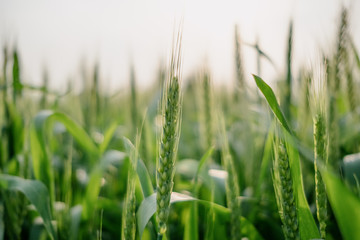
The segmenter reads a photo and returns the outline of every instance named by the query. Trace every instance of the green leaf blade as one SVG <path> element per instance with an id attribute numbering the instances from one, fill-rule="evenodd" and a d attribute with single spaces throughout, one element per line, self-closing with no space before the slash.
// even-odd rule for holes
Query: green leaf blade
<path id="1" fill-rule="evenodd" d="M 258 87 L 265 97 L 271 109 L 280 122 L 286 130 L 290 133 L 292 133 L 292 132 L 286 120 L 284 115 L 281 110 L 274 93 L 270 86 L 266 84 L 264 80 L 263 80 L 259 77 L 255 75 L 253 75 L 253 76 Z"/>
<path id="2" fill-rule="evenodd" d="M 12 190 L 16 190 L 22 192 L 35 207 L 39 213 L 43 220 L 45 228 L 52 239 L 57 239 L 57 234 L 56 236 L 55 230 L 51 222 L 52 218 L 50 207 L 50 200 L 49 193 L 46 187 L 42 182 L 35 180 L 28 180 L 14 176 L 4 174 L 0 174 L 0 181 L 5 182 L 6 189 Z"/>
<path id="3" fill-rule="evenodd" d="M 321 171 L 323 179 L 326 185 L 326 189 L 328 197 L 341 231 L 343 237 L 347 240 L 356 239 L 360 239 L 360 231 L 359 227 L 360 221 L 360 201 L 341 181 L 341 180 L 328 170 L 322 167 Z"/>

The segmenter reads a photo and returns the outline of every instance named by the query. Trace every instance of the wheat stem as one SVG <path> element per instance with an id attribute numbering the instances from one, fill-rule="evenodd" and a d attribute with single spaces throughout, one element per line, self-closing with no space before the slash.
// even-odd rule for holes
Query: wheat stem
<path id="1" fill-rule="evenodd" d="M 170 67 L 170 77 L 165 83 L 162 107 L 162 114 L 164 117 L 163 127 L 159 147 L 159 155 L 157 167 L 157 194 L 156 198 L 157 204 L 157 220 L 159 224 L 159 233 L 160 237 L 166 233 L 167 227 L 167 223 L 170 210 L 170 200 L 173 187 L 174 168 L 178 145 L 180 134 L 180 120 L 181 104 L 180 81 L 181 55 L 181 34 L 179 33 L 176 46 L 173 51 Z"/>
<path id="2" fill-rule="evenodd" d="M 327 206 L 327 200 L 325 188 L 325 185 L 322 179 L 319 169 L 319 162 L 322 160 L 326 160 L 326 146 L 325 119 L 322 113 L 318 113 L 315 117 L 314 122 L 314 136 L 315 158 L 314 164 L 315 172 L 315 186 L 316 198 L 317 216 L 319 223 L 321 238 L 325 239 L 326 235 Z"/>
<path id="3" fill-rule="evenodd" d="M 136 232 L 136 199 L 135 192 L 136 176 L 136 172 L 138 157 L 138 148 L 140 140 L 140 136 L 138 133 L 136 136 L 136 143 L 135 148 L 132 149 L 130 155 L 130 164 L 127 182 L 127 188 L 123 211 L 122 236 L 122 240 L 134 240 Z"/>
<path id="4" fill-rule="evenodd" d="M 300 239 L 299 234 L 299 229 L 297 217 L 296 202 L 295 202 L 293 185 L 290 167 L 287 151 L 285 145 L 281 139 L 277 138 L 274 147 L 275 156 L 274 175 L 274 186 L 278 204 L 280 215 L 283 225 L 283 231 L 286 239 Z"/>
<path id="5" fill-rule="evenodd" d="M 228 208 L 230 209 L 231 214 L 230 218 L 231 228 L 231 239 L 234 240 L 241 239 L 241 231 L 240 218 L 241 214 L 240 201 L 237 199 L 240 194 L 240 188 L 238 182 L 238 177 L 235 168 L 234 162 L 230 152 L 227 136 L 226 134 L 224 120 L 220 118 L 220 122 L 222 143 L 222 163 L 224 167 L 228 174 L 226 181 L 226 195 Z"/>

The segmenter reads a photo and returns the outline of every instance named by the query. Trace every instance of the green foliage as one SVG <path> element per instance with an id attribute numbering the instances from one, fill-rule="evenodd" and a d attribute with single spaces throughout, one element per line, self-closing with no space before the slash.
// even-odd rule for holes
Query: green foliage
<path id="1" fill-rule="evenodd" d="M 360 191 L 359 136 L 360 126 L 357 99 L 359 84 L 356 78 L 360 70 L 359 54 L 349 31 L 348 12 L 343 9 L 334 52 L 324 52 L 321 65 L 326 64 L 327 72 L 323 97 L 324 105 L 322 109 L 312 108 L 311 93 L 317 90 L 318 79 L 310 77 L 317 69 L 302 68 L 300 75 L 293 70 L 291 56 L 295 49 L 292 22 L 289 27 L 286 65 L 278 69 L 257 43 L 250 46 L 257 50 L 259 73 L 261 69 L 260 58 L 265 57 L 277 70 L 286 69 L 271 85 L 280 87 L 275 91 L 259 77 L 254 75 L 257 88 L 248 83 L 247 62 L 241 56 L 243 43 L 236 28 L 234 50 L 234 88 L 212 87 L 208 68 L 200 85 L 194 76 L 181 80 L 181 32 L 175 45 L 168 72 L 162 63 L 154 86 L 146 88 L 135 82 L 135 65 L 132 69 L 129 89 L 118 91 L 111 95 L 103 90 L 104 83 L 98 63 L 91 69 L 82 68 L 83 90 L 74 92 L 70 86 L 65 94 L 54 90 L 46 72 L 41 87 L 28 84 L 21 70 L 20 53 L 5 46 L 0 83 L 0 130 L 0 239 L 116 239 L 192 239 L 289 239 L 359 239 Z M 295 86 L 301 80 L 301 94 L 297 92 Z M 140 112 L 147 115 L 140 126 Z M 219 108 L 222 112 L 219 121 L 217 117 Z M 266 99 L 259 97 L 259 89 Z M 138 132 L 143 134 L 135 139 Z"/>
<path id="2" fill-rule="evenodd" d="M 355 196 L 352 192 L 347 189 L 346 187 L 336 175 L 330 171 L 325 168 L 321 170 L 323 178 L 327 188 L 327 191 L 330 203 L 339 224 L 340 229 L 344 239 L 358 239 L 360 236 L 360 232 L 358 227 L 360 220 L 360 202 L 359 198 Z"/>
<path id="3" fill-rule="evenodd" d="M 136 137 L 136 147 L 132 147 L 129 151 L 130 164 L 128 174 L 126 195 L 123 207 L 123 214 L 122 235 L 122 239 L 127 240 L 135 240 L 136 228 L 136 220 L 135 215 L 136 201 L 135 190 L 136 176 L 136 172 L 138 161 L 138 151 L 137 147 L 139 144 L 140 137 L 138 134 Z"/>
<path id="4" fill-rule="evenodd" d="M 321 161 L 327 161 L 326 154 L 326 140 L 325 125 L 326 127 L 325 120 L 323 114 L 319 113 L 315 116 L 314 123 L 314 142 L 315 154 L 314 158 L 315 178 L 316 205 L 317 209 L 317 217 L 319 222 L 321 238 L 325 239 L 326 235 L 326 228 L 327 214 L 328 216 L 327 209 L 327 199 L 325 190 L 325 186 L 319 170 L 319 165 Z"/>
<path id="5" fill-rule="evenodd" d="M 275 115 L 279 120 L 279 123 L 291 134 L 292 132 L 289 126 L 287 121 L 284 116 L 276 99 L 276 97 L 273 91 L 270 86 L 269 86 L 259 77 L 255 75 L 253 75 L 253 76 L 258 87 L 261 91 L 265 97 L 271 109 Z"/>
<path id="6" fill-rule="evenodd" d="M 40 182 L 36 180 L 27 180 L 17 177 L 4 174 L 0 174 L 0 184 L 1 188 L 3 188 L 14 191 L 14 190 L 22 192 L 27 198 L 36 208 L 38 212 L 44 221 L 44 225 L 51 239 L 57 239 L 54 228 L 51 222 L 52 221 L 52 217 L 50 209 L 50 200 L 48 191 L 45 186 L 45 185 Z"/>
<path id="7" fill-rule="evenodd" d="M 257 85 L 264 95 L 274 114 L 280 123 L 284 128 L 287 132 L 284 131 L 285 139 L 284 139 L 289 158 L 289 163 L 291 171 L 291 175 L 292 179 L 297 208 L 298 219 L 300 232 L 300 238 L 302 239 L 319 238 L 319 233 L 316 226 L 315 221 L 310 211 L 308 203 L 306 199 L 304 189 L 302 176 L 300 162 L 299 154 L 294 142 L 292 132 L 280 108 L 273 91 L 262 79 L 254 75 L 255 80 Z"/>
<path id="8" fill-rule="evenodd" d="M 180 135 L 181 111 L 181 91 L 180 87 L 181 65 L 181 35 L 179 35 L 177 41 L 177 46 L 172 55 L 170 75 L 169 79 L 165 83 L 162 102 L 161 116 L 164 116 L 162 131 L 159 144 L 159 156 L 157 164 L 157 191 L 156 189 L 157 197 L 156 196 L 157 203 L 157 219 L 159 223 L 159 230 L 158 235 L 163 236 L 166 232 L 169 213 L 170 198 L 173 188 L 174 167 L 177 153 Z"/>
<path id="9" fill-rule="evenodd" d="M 96 156 L 99 156 L 99 151 L 97 147 L 92 140 L 82 128 L 75 122 L 70 118 L 64 114 L 45 110 L 39 113 L 35 118 L 32 126 L 30 131 L 31 143 L 31 149 L 34 174 L 37 179 L 41 181 L 46 185 L 50 192 L 50 197 L 53 202 L 54 200 L 54 183 L 53 170 L 51 164 L 50 158 L 46 143 L 45 134 L 49 132 L 49 128 L 47 129 L 45 128 L 50 126 L 47 123 L 52 120 L 58 121 L 62 123 L 74 137 L 78 141 L 79 145 L 83 147 L 87 152 Z"/>
<path id="10" fill-rule="evenodd" d="M 283 224 L 283 231 L 286 239 L 299 239 L 299 229 L 297 213 L 297 208 L 294 196 L 294 192 L 290 167 L 287 151 L 282 141 L 276 138 L 274 146 L 275 157 L 274 166 L 274 186 L 278 204 L 280 214 Z"/>
<path id="11" fill-rule="evenodd" d="M 216 216 L 220 222 L 225 223 L 230 221 L 230 211 L 224 207 L 211 202 L 206 201 L 197 199 L 180 193 L 173 192 L 171 196 L 171 204 L 176 204 L 189 202 L 196 201 L 207 209 L 212 209 L 216 215 Z M 154 194 L 143 200 L 137 212 L 138 228 L 140 235 L 140 237 L 143 232 L 147 223 L 151 217 L 156 211 L 156 195 Z M 244 218 L 241 218 L 240 223 L 241 225 L 243 222 L 244 226 L 241 230 L 244 236 L 253 236 L 252 240 L 253 239 L 262 239 L 261 235 L 257 231 L 255 227 L 253 227 L 251 223 Z"/>

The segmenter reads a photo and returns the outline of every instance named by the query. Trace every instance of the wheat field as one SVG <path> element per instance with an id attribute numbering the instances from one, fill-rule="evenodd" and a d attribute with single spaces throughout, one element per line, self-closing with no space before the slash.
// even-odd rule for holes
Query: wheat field
<path id="1" fill-rule="evenodd" d="M 15 48 L 3 46 L 0 80 L 0 139 L 0 240 L 35 239 L 145 239 L 183 239 L 187 240 L 208 239 L 302 239 L 360 239 L 360 94 L 360 53 L 349 30 L 348 9 L 342 8 L 340 12 L 335 45 L 330 49 L 319 49 L 318 57 L 298 72 L 293 71 L 292 63 L 294 42 L 293 23 L 289 22 L 286 50 L 285 72 L 274 83 L 261 74 L 245 76 L 243 52 L 244 43 L 239 29 L 235 25 L 232 44 L 233 48 L 234 80 L 229 88 L 214 85 L 211 68 L 206 65 L 190 78 L 182 75 L 183 54 L 182 26 L 176 26 L 169 60 L 160 65 L 153 86 L 144 89 L 139 86 L 134 68 L 130 69 L 129 88 L 111 95 L 101 90 L 102 79 L 97 65 L 83 77 L 84 87 L 80 92 L 73 91 L 71 81 L 65 93 L 51 89 L 48 77 L 44 74 L 42 85 L 38 86 L 25 83 L 22 72 L 21 53 Z M 253 45 L 259 57 L 271 62 L 271 56 L 266 55 L 266 50 Z M 245 80 L 250 77 L 254 85 Z"/>

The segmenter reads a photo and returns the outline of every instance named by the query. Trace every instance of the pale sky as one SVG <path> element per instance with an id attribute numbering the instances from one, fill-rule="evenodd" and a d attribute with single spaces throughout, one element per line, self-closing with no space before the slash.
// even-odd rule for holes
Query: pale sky
<path id="1" fill-rule="evenodd" d="M 113 89 L 128 86 L 130 62 L 134 63 L 139 86 L 148 86 L 154 81 L 160 60 L 168 61 L 171 49 L 173 32 L 179 21 L 183 18 L 183 76 L 185 77 L 197 70 L 206 62 L 210 68 L 215 84 L 234 82 L 234 25 L 238 24 L 242 41 L 253 44 L 258 37 L 261 48 L 275 61 L 282 75 L 285 70 L 286 42 L 290 18 L 294 19 L 294 70 L 311 59 L 315 52 L 323 51 L 334 51 L 335 37 L 339 23 L 340 7 L 344 1 L 336 0 L 226 0 L 219 1 L 203 0 L 184 0 L 180 1 L 158 0 L 107 1 L 93 0 L 62 1 L 40 0 L 0 0 L 0 43 L 1 47 L 6 43 L 11 45 L 16 44 L 19 50 L 22 67 L 22 75 L 25 82 L 40 85 L 44 66 L 49 69 L 52 88 L 63 89 L 69 76 L 80 83 L 79 75 L 81 60 L 84 59 L 89 68 L 98 60 L 100 67 L 100 74 L 107 89 Z M 360 1 L 352 0 L 345 5 L 350 6 L 350 29 L 356 44 L 360 50 Z M 255 50 L 246 46 L 242 46 L 243 52 L 242 56 L 245 62 L 245 71 L 248 81 L 252 81 L 250 73 L 256 73 Z M 264 59 L 262 77 L 270 82 L 278 75 Z"/>

